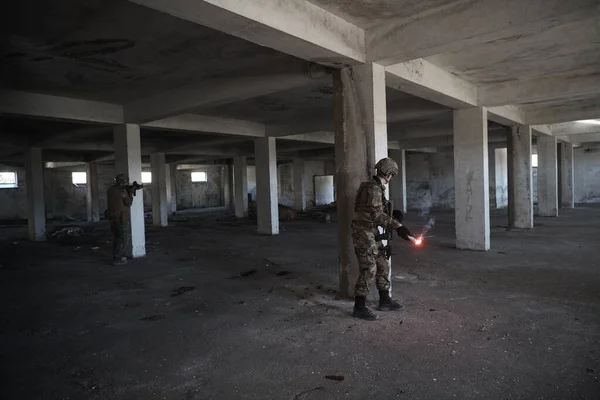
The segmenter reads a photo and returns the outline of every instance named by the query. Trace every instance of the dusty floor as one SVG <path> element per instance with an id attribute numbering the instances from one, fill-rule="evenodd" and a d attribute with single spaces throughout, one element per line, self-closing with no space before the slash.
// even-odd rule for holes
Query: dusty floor
<path id="1" fill-rule="evenodd" d="M 69 244 L 24 242 L 24 228 L 1 228 L 0 294 L 4 310 L 0 321 L 1 399 L 304 399 L 600 399 L 600 208 L 582 207 L 573 212 L 563 212 L 558 219 L 540 218 L 533 232 L 506 232 L 502 215 L 492 218 L 492 250 L 486 253 L 453 250 L 451 214 L 440 214 L 427 246 L 417 249 L 395 240 L 394 292 L 407 306 L 405 313 L 380 313 L 380 321 L 366 322 L 350 318 L 352 302 L 334 299 L 337 282 L 336 225 L 309 220 L 283 223 L 280 237 L 258 237 L 251 222 L 216 221 L 224 216 L 202 215 L 197 220 L 173 222 L 169 228 L 147 230 L 148 255 L 121 268 L 109 265 L 108 231 L 105 223 L 85 228 L 86 233 Z M 343 380 L 326 379 L 329 375 L 344 376 Z"/>

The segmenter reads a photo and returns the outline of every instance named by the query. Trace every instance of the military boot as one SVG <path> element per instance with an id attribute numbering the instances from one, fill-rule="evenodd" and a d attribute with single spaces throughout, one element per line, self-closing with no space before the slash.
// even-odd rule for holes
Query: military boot
<path id="1" fill-rule="evenodd" d="M 377 319 L 377 315 L 370 310 L 366 307 L 366 297 L 362 296 L 355 296 L 355 303 L 353 313 L 353 317 L 359 318 L 370 321 L 373 321 Z"/>
<path id="2" fill-rule="evenodd" d="M 116 257 L 114 258 L 113 259 L 113 265 L 123 265 L 127 264 L 127 258 L 125 257 Z"/>
<path id="3" fill-rule="evenodd" d="M 392 300 L 389 294 L 389 290 L 380 290 L 379 293 L 380 298 L 378 310 L 383 311 L 400 311 L 404 310 L 404 306 Z"/>

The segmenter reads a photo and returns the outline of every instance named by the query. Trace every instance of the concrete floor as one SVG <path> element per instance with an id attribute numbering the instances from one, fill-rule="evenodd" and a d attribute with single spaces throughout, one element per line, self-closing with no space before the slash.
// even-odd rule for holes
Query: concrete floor
<path id="1" fill-rule="evenodd" d="M 533 232 L 506 232 L 504 215 L 492 217 L 492 250 L 486 253 L 453 250 L 452 214 L 437 213 L 438 221 L 425 247 L 417 249 L 395 240 L 394 294 L 408 306 L 406 312 L 380 315 L 380 321 L 366 322 L 350 318 L 352 302 L 336 299 L 337 276 L 336 225 L 307 220 L 282 223 L 282 235 L 275 237 L 257 236 L 251 222 L 236 222 L 223 215 L 185 216 L 166 229 L 147 228 L 148 256 L 121 267 L 109 266 L 110 246 L 106 223 L 85 227 L 86 233 L 69 244 L 26 242 L 24 228 L 0 228 L 2 258 L 0 293 L 3 309 L 0 338 L 0 398 L 11 399 L 453 399 L 600 399 L 600 207 L 581 207 L 556 219 L 540 218 Z M 328 375 L 344 376 L 344 381 L 327 379 Z M 409 218 L 410 227 L 421 223 Z"/>

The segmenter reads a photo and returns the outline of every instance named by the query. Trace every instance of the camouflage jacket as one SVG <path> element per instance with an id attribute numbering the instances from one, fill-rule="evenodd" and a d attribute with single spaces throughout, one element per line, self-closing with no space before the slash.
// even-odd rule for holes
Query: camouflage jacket
<path id="1" fill-rule="evenodd" d="M 113 185 L 108 188 L 107 193 L 107 199 L 108 213 L 109 217 L 117 216 L 126 211 L 131 205 L 133 200 L 133 196 L 128 192 L 126 188 L 117 185 Z"/>
<path id="2" fill-rule="evenodd" d="M 378 225 L 387 230 L 401 227 L 401 223 L 391 216 L 387 214 L 388 206 L 388 202 L 385 196 L 385 187 L 381 182 L 379 178 L 375 176 L 369 181 L 361 183 L 356 196 L 354 208 L 355 217 L 351 226 L 355 229 L 374 230 Z"/>

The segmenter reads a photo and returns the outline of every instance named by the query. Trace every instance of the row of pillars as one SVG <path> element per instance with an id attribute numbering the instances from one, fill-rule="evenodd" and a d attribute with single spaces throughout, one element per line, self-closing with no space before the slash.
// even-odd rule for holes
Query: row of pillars
<path id="1" fill-rule="evenodd" d="M 401 150 L 387 150 L 387 136 L 385 68 L 376 64 L 367 64 L 334 72 L 334 102 L 336 182 L 339 228 L 340 291 L 344 295 L 352 295 L 358 269 L 354 255 L 350 224 L 353 217 L 353 203 L 355 194 L 361 182 L 369 179 L 376 161 L 388 155 L 396 160 L 399 166 L 399 175 L 390 184 L 389 195 L 396 208 L 406 211 L 406 183 L 405 152 Z M 454 125 L 455 220 L 456 248 L 485 251 L 490 248 L 489 184 L 488 165 L 488 122 L 487 109 L 483 107 L 454 110 L 453 120 Z M 540 216 L 558 216 L 559 197 L 563 206 L 572 208 L 574 199 L 573 184 L 573 147 L 568 143 L 559 145 L 561 158 L 559 164 L 556 137 L 542 136 L 537 139 L 538 153 L 538 199 Z M 533 228 L 533 201 L 531 156 L 532 152 L 532 126 L 515 126 L 508 135 L 509 225 L 515 228 Z"/>
<path id="2" fill-rule="evenodd" d="M 279 234 L 277 186 L 277 170 L 275 138 L 257 138 L 255 144 L 255 154 L 256 164 L 258 233 L 273 235 Z M 27 149 L 26 173 L 29 238 L 34 241 L 45 241 L 46 220 L 45 215 L 42 149 L 37 147 Z M 164 153 L 152 153 L 151 157 L 152 185 L 152 217 L 154 226 L 168 226 L 168 215 L 176 210 L 176 195 L 171 187 L 171 180 L 175 178 L 176 166 L 167 164 Z M 129 176 L 130 182 L 141 182 L 142 168 L 140 130 L 138 125 L 127 124 L 115 127 L 114 134 L 115 164 L 115 173 L 123 173 Z M 248 213 L 247 157 L 235 157 L 232 172 L 226 185 L 226 198 L 233 194 L 233 206 L 236 216 L 244 218 Z M 145 255 L 145 240 L 143 191 L 138 191 L 130 208 L 131 218 L 131 243 L 128 252 L 130 256 L 137 257 Z M 100 218 L 97 163 L 86 164 L 87 180 L 87 216 L 89 222 L 97 222 Z M 298 174 L 301 178 L 297 184 L 304 191 L 303 170 Z M 226 199 L 224 204 L 228 205 L 232 201 Z M 300 205 L 304 210 L 305 202 Z"/>

